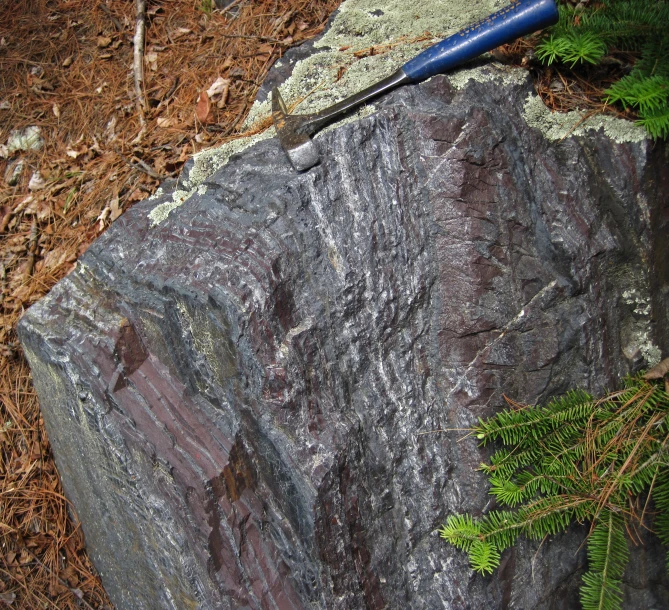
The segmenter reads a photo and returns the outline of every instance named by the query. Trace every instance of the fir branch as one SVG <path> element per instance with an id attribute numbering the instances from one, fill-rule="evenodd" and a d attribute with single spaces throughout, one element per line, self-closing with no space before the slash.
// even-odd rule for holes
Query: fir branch
<path id="1" fill-rule="evenodd" d="M 602 514 L 599 522 L 592 532 L 588 541 L 588 553 L 589 571 L 583 575 L 583 585 L 580 591 L 580 596 L 583 610 L 615 610 L 620 607 L 623 598 L 622 591 L 622 576 L 629 557 L 622 519 L 611 511 L 607 511 Z"/>
<path id="2" fill-rule="evenodd" d="M 500 555 L 495 545 L 485 541 L 477 540 L 472 545 L 469 551 L 470 564 L 473 570 L 482 574 L 488 573 L 492 573 L 499 564 Z"/>
<path id="3" fill-rule="evenodd" d="M 665 139 L 669 137 L 669 104 L 659 109 L 647 112 L 642 112 L 640 118 L 637 122 L 645 128 L 654 139 Z"/>
<path id="4" fill-rule="evenodd" d="M 469 553 L 471 568 L 482 574 L 490 573 L 499 563 L 499 554 L 514 544 L 520 535 L 537 539 L 562 532 L 573 522 L 592 522 L 592 533 L 588 540 L 589 572 L 584 576 L 581 596 L 584 609 L 615 610 L 620 609 L 622 572 L 627 561 L 625 528 L 644 519 L 645 507 L 639 517 L 636 510 L 645 497 L 645 505 L 654 497 L 658 512 L 654 526 L 663 543 L 669 544 L 669 399 L 663 380 L 648 381 L 639 376 L 624 379 L 623 389 L 609 393 L 597 401 L 584 392 L 571 392 L 540 407 L 527 407 L 508 401 L 515 406 L 480 424 L 474 429 L 482 445 L 493 438 L 504 443 L 480 469 L 489 477 L 491 492 L 501 504 L 515 510 L 494 510 L 477 519 L 469 515 L 450 515 L 439 534 L 451 544 Z"/>

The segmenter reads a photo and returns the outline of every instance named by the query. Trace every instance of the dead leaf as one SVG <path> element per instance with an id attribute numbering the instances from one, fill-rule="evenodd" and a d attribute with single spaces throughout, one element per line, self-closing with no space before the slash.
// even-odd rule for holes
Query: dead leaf
<path id="1" fill-rule="evenodd" d="M 128 200 L 130 202 L 136 202 L 144 200 L 148 195 L 149 194 L 145 192 L 140 189 L 136 189 L 129 195 Z"/>
<path id="2" fill-rule="evenodd" d="M 49 271 L 57 269 L 61 265 L 68 262 L 72 255 L 73 254 L 64 248 L 59 248 L 48 251 L 44 257 L 43 262 L 44 268 Z"/>
<path id="3" fill-rule="evenodd" d="M 107 143 L 110 143 L 116 140 L 117 136 L 115 129 L 117 125 L 117 117 L 115 114 L 106 124 L 104 133 Z"/>
<path id="4" fill-rule="evenodd" d="M 229 88 L 230 81 L 229 80 L 219 76 L 212 84 L 206 92 L 208 96 L 212 99 L 217 95 Z"/>
<path id="5" fill-rule="evenodd" d="M 669 358 L 666 358 L 649 370 L 643 377 L 643 378 L 647 380 L 656 379 L 660 379 L 669 374 Z"/>
<path id="6" fill-rule="evenodd" d="M 209 97 L 205 91 L 200 93 L 198 104 L 197 102 L 195 113 L 198 120 L 202 123 L 206 123 L 211 122 L 210 114 L 211 110 L 211 106 L 210 102 Z"/>
<path id="7" fill-rule="evenodd" d="M 165 170 L 167 162 L 165 155 L 160 155 L 155 158 L 153 165 L 154 169 L 157 173 L 161 174 L 165 173 Z"/>
<path id="8" fill-rule="evenodd" d="M 177 124 L 177 120 L 175 118 L 171 117 L 159 117 L 156 122 L 158 127 L 165 128 L 171 127 Z"/>
<path id="9" fill-rule="evenodd" d="M 152 51 L 145 54 L 144 58 L 145 62 L 149 66 L 152 71 L 156 71 L 158 67 L 157 65 L 158 53 L 154 51 Z"/>
<path id="10" fill-rule="evenodd" d="M 220 98 L 216 102 L 218 109 L 223 108 L 226 104 L 228 99 L 230 82 L 229 79 L 226 79 L 219 76 L 210 87 L 207 92 L 210 99 Z"/>
<path id="11" fill-rule="evenodd" d="M 14 214 L 17 215 L 21 213 L 34 199 L 33 195 L 29 195 L 23 199 L 17 206 L 14 210 Z"/>
<path id="12" fill-rule="evenodd" d="M 51 215 L 51 208 L 49 204 L 42 200 L 38 199 L 30 203 L 26 208 L 24 212 L 25 215 L 30 215 L 35 216 L 38 221 L 42 221 L 48 219 Z"/>
<path id="13" fill-rule="evenodd" d="M 120 208 L 118 193 L 115 193 L 114 197 L 111 200 L 109 205 L 110 211 L 110 217 L 112 222 L 114 221 L 121 215 L 122 211 L 121 206 Z"/>
<path id="14" fill-rule="evenodd" d="M 54 90 L 54 87 L 50 81 L 44 79 L 33 77 L 32 82 L 31 90 L 38 92 L 46 91 L 50 92 Z"/>
<path id="15" fill-rule="evenodd" d="M 7 593 L 0 593 L 0 601 L 1 601 L 8 605 L 12 605 L 16 598 L 16 597 L 15 593 L 11 592 Z"/>
<path id="16" fill-rule="evenodd" d="M 106 206 L 97 218 L 99 222 L 99 231 L 103 231 L 105 224 L 105 222 L 111 211 L 110 207 Z"/>
<path id="17" fill-rule="evenodd" d="M 96 43 L 98 48 L 105 48 L 109 46 L 112 42 L 112 38 L 111 37 L 103 36 L 98 36 L 97 41 Z"/>
<path id="18" fill-rule="evenodd" d="M 46 185 L 46 182 L 39 171 L 35 171 L 31 177 L 27 188 L 31 191 L 35 191 L 43 189 Z"/>

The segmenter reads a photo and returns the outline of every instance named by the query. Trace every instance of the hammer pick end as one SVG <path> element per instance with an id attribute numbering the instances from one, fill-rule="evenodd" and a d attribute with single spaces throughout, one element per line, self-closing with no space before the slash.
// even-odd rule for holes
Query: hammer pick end
<path id="1" fill-rule="evenodd" d="M 298 132 L 302 125 L 305 117 L 289 115 L 284 100 L 276 87 L 272 91 L 272 117 L 281 145 L 295 170 L 300 171 L 305 171 L 320 162 L 318 150 L 308 134 Z"/>
<path id="2" fill-rule="evenodd" d="M 279 115 L 284 117 L 288 114 L 286 106 L 284 101 L 280 93 L 278 88 L 272 88 L 271 96 L 272 112 L 273 117 Z"/>

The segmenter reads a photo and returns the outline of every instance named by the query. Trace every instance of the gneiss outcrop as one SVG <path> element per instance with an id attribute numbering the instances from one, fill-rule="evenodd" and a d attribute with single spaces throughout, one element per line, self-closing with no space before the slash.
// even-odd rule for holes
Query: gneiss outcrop
<path id="1" fill-rule="evenodd" d="M 484 454 L 458 431 L 504 406 L 503 395 L 532 404 L 576 386 L 595 391 L 616 385 L 621 375 L 669 353 L 666 146 L 645 141 L 617 143 L 602 131 L 552 140 L 525 119 L 531 80 L 516 72 L 515 77 L 455 86 L 446 76 L 398 90 L 381 100 L 374 115 L 338 127 L 318 138 L 323 162 L 303 175 L 293 172 L 276 139 L 264 140 L 230 159 L 157 224 L 150 211 L 173 198 L 171 193 L 137 204 L 88 249 L 76 270 L 26 313 L 19 328 L 64 486 L 81 520 L 91 555 L 117 608 L 454 609 L 479 608 L 574 609 L 585 556 L 577 550 L 585 531 L 576 529 L 541 544 L 524 542 L 504 557 L 502 568 L 492 577 L 473 576 L 463 554 L 440 541 L 435 531 L 449 513 L 490 509 L 484 480 L 476 470 Z M 652 540 L 634 549 L 625 587 L 626 608 L 668 608 L 669 592 L 662 549 Z"/>

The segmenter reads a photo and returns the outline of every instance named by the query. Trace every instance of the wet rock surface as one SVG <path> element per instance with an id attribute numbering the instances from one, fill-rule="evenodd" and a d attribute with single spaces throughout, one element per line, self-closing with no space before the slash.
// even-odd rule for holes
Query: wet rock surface
<path id="1" fill-rule="evenodd" d="M 525 123 L 520 112 L 532 84 L 471 83 L 457 91 L 444 76 L 388 94 L 373 116 L 342 126 L 319 139 L 323 162 L 301 176 L 292 170 L 276 139 L 265 141 L 232 158 L 164 221 L 153 227 L 147 215 L 163 198 L 138 203 L 89 248 L 75 271 L 26 314 L 19 326 L 59 468 L 107 590 L 117 608 L 530 609 L 574 609 L 585 559 L 582 527 L 544 542 L 523 542 L 504 556 L 500 570 L 491 577 L 473 576 L 462 553 L 442 543 L 435 531 L 450 512 L 491 509 L 484 480 L 475 469 L 486 455 L 461 433 L 433 431 L 466 427 L 504 406 L 503 394 L 531 404 L 576 386 L 596 392 L 617 385 L 620 376 L 669 351 L 666 147 L 649 143 L 617 144 L 601 133 L 552 143 Z M 651 539 L 635 549 L 625 579 L 625 608 L 669 608 L 669 591 L 662 549 Z"/>

